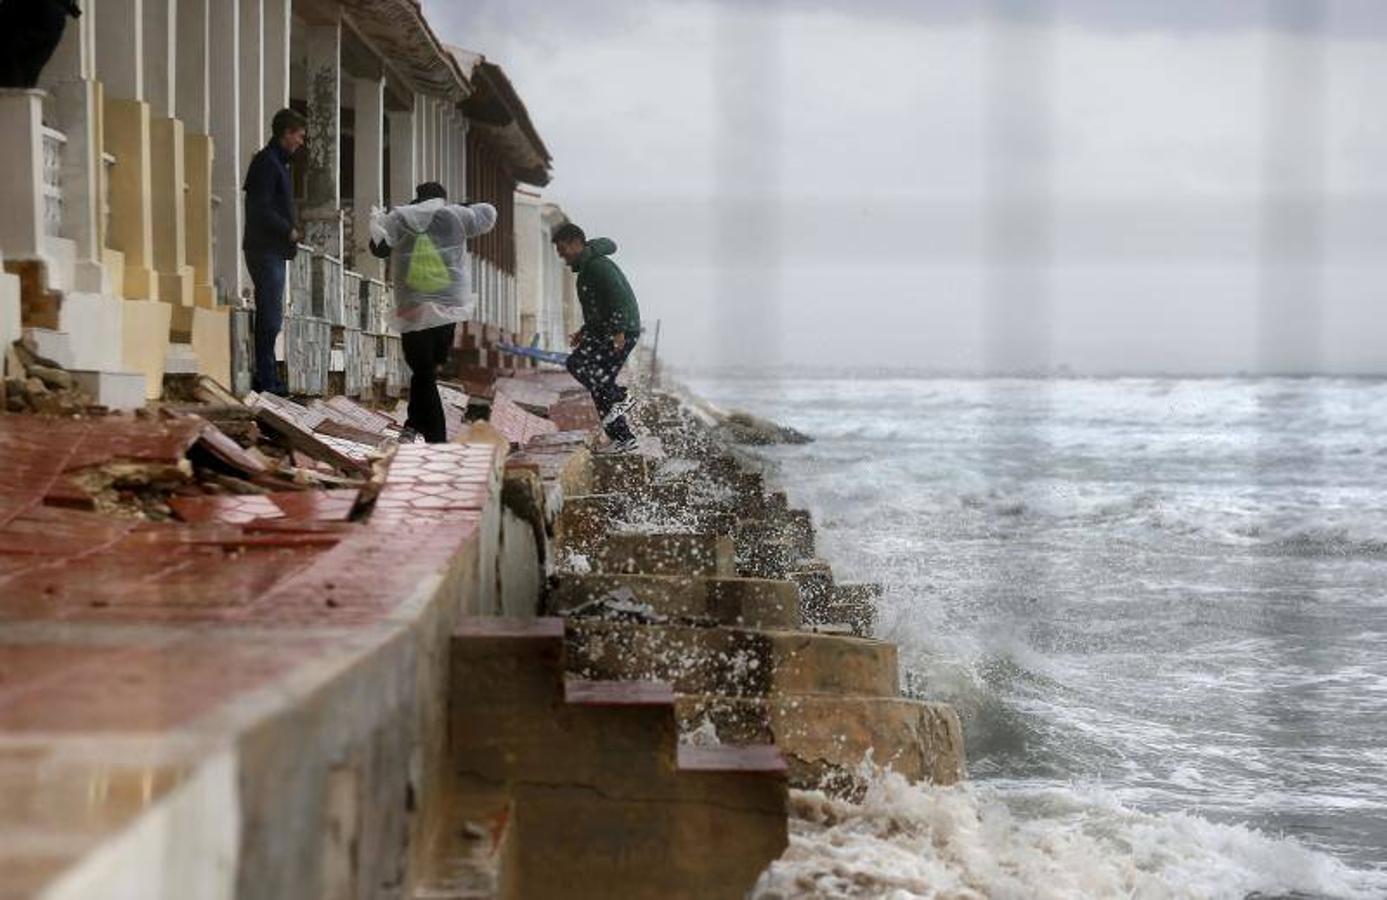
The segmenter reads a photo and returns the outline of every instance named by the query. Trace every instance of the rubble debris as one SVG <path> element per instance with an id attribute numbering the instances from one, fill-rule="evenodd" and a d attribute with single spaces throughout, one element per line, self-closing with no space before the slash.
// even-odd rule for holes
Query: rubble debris
<path id="1" fill-rule="evenodd" d="M 12 413 L 30 413 L 51 416 L 78 416 L 103 412 L 102 408 L 95 406 L 92 397 L 78 385 L 75 378 L 54 361 L 41 356 L 21 338 L 6 350 L 3 398 L 5 411 Z"/>
<path id="2" fill-rule="evenodd" d="M 287 399 L 270 394 L 251 393 L 248 401 L 261 424 L 279 434 L 291 447 L 344 472 L 366 475 L 370 470 L 369 458 L 378 448 L 368 445 L 316 433 L 318 426 L 329 419 L 323 412 L 309 409 Z"/>

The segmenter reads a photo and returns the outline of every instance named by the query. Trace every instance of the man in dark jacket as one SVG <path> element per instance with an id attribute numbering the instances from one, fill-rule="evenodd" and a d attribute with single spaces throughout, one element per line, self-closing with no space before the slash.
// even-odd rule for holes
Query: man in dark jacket
<path id="1" fill-rule="evenodd" d="M 567 362 L 568 371 L 590 391 L 610 443 L 596 452 L 600 454 L 623 454 L 636 449 L 637 442 L 625 418 L 634 404 L 634 396 L 616 382 L 617 376 L 636 344 L 641 331 L 639 310 L 634 293 L 621 270 L 609 257 L 617 248 L 613 242 L 604 238 L 588 241 L 583 230 L 574 223 L 565 223 L 554 230 L 552 238 L 558 254 L 577 274 L 577 292 L 584 324 L 570 339 L 573 347 Z"/>
<path id="2" fill-rule="evenodd" d="M 305 142 L 307 120 L 299 113 L 286 107 L 273 116 L 271 141 L 251 159 L 243 187 L 245 194 L 245 225 L 242 245 L 247 268 L 255 288 L 256 312 L 254 373 L 252 383 L 255 390 L 284 395 L 288 391 L 279 376 L 274 347 L 283 321 L 283 297 L 286 274 L 286 261 L 296 256 L 299 234 L 289 166 L 292 157 Z"/>

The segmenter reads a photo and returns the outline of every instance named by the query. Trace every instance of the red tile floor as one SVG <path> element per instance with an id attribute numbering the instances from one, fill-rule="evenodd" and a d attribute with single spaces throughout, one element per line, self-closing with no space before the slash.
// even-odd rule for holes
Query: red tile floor
<path id="1" fill-rule="evenodd" d="M 9 835 L 45 834 L 77 854 L 85 841 L 109 833 L 180 779 L 177 768 L 145 769 L 127 778 L 113 764 L 101 766 L 104 787 L 97 802 L 54 761 L 82 745 L 102 758 L 112 738 L 156 738 L 197 727 L 228 703 L 305 668 L 377 633 L 369 630 L 409 602 L 421 584 L 432 584 L 477 537 L 485 509 L 499 498 L 504 452 L 489 443 L 399 446 L 371 514 L 350 521 L 359 499 L 355 490 L 172 499 L 178 523 L 114 518 L 94 512 L 71 473 L 116 459 L 186 467 L 185 454 L 196 442 L 236 466 L 247 463 L 236 444 L 195 416 L 168 421 L 115 417 L 77 421 L 0 415 L 0 847 Z M 552 434 L 554 423 L 516 408 L 520 436 L 549 475 L 581 444 L 584 434 Z M 565 394 L 554 410 L 573 427 L 584 428 L 580 397 L 558 378 L 543 378 L 544 388 Z M 13 858 L 0 848 L 0 866 L 42 881 L 62 860 Z"/>

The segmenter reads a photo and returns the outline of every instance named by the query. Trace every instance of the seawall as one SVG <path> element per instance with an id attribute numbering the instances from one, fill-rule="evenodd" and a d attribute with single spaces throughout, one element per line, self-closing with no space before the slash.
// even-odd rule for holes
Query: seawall
<path id="1" fill-rule="evenodd" d="M 50 427 L 29 416 L 0 419 L 0 443 L 13 467 L 0 485 L 0 592 L 0 897 L 108 897 L 741 896 L 785 842 L 788 789 L 819 788 L 852 795 L 863 755 L 915 778 L 948 783 L 963 776 L 961 734 L 951 709 L 900 697 L 894 646 L 871 639 L 871 587 L 836 584 L 829 563 L 815 558 L 812 522 L 740 463 L 693 408 L 657 391 L 640 415 L 649 455 L 598 461 L 590 451 L 593 424 L 565 374 L 534 374 L 495 382 L 488 428 L 474 429 L 457 444 L 389 448 L 348 504 L 285 502 L 292 515 L 248 515 L 230 500 L 199 521 L 127 522 L 53 502 L 74 461 L 73 440 L 97 457 L 139 452 L 175 464 L 190 450 L 160 425 L 124 425 L 118 442 L 101 419 Z"/>

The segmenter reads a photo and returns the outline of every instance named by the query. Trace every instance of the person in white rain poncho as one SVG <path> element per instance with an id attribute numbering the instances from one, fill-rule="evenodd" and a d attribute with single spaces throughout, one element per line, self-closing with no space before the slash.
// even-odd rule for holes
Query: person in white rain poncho
<path id="1" fill-rule="evenodd" d="M 447 440 L 444 413 L 436 382 L 437 367 L 448 359 L 456 323 L 467 320 L 473 309 L 465 241 L 491 231 L 497 220 L 496 208 L 486 203 L 463 205 L 447 203 L 446 189 L 435 181 L 418 185 L 414 202 L 388 211 L 372 211 L 370 251 L 379 258 L 390 258 L 395 292 L 394 324 L 402 336 L 403 355 L 412 372 L 404 440 L 412 440 L 416 433 L 432 444 Z"/>

